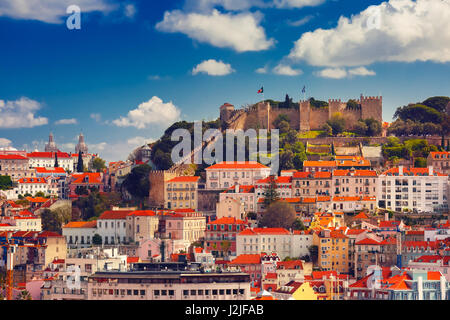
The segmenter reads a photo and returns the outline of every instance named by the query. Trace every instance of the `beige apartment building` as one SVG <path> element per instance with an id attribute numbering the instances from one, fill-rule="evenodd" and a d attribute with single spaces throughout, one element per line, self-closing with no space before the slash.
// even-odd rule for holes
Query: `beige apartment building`
<path id="1" fill-rule="evenodd" d="M 330 196 L 332 193 L 332 177 L 331 172 L 323 171 L 316 171 L 312 172 L 297 172 L 293 174 L 292 181 L 292 197 L 325 196 Z"/>
<path id="2" fill-rule="evenodd" d="M 153 239 L 158 231 L 159 223 L 158 217 L 154 211 L 135 211 L 127 215 L 126 220 L 126 235 L 130 242 L 141 242 L 148 239 Z"/>
<path id="3" fill-rule="evenodd" d="M 378 176 L 376 171 L 370 170 L 334 170 L 333 172 L 332 187 L 334 196 L 344 197 L 353 196 L 357 196 L 376 197 L 378 190 Z"/>
<path id="4" fill-rule="evenodd" d="M 428 167 L 432 166 L 435 170 L 441 173 L 448 175 L 450 175 L 450 152 L 430 152 L 430 153 L 427 159 L 427 165 Z"/>
<path id="5" fill-rule="evenodd" d="M 0 175 L 10 176 L 12 181 L 17 181 L 22 178 L 27 178 L 36 177 L 36 172 L 34 169 L 30 169 L 29 163 L 29 159 L 21 155 L 15 154 L 0 154 Z"/>
<path id="6" fill-rule="evenodd" d="M 176 177 L 164 183 L 164 189 L 167 191 L 164 193 L 165 199 L 165 208 L 171 209 L 188 208 L 192 209 L 196 211 L 198 207 L 198 182 L 201 177 L 191 176 L 179 176 L 181 177 Z"/>

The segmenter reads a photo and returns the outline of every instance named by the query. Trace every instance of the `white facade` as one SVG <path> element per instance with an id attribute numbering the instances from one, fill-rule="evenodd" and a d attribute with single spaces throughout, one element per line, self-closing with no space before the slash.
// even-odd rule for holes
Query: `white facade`
<path id="1" fill-rule="evenodd" d="M 40 167 L 53 168 L 55 164 L 55 160 L 54 153 L 41 152 L 32 153 L 28 154 L 30 168 Z M 59 167 L 63 168 L 67 171 L 73 171 L 74 166 L 74 162 L 73 158 L 69 155 L 64 153 L 65 154 L 58 154 L 58 163 Z"/>
<path id="2" fill-rule="evenodd" d="M 266 178 L 270 175 L 271 169 L 256 162 L 222 162 L 206 168 L 206 189 L 226 189 L 237 184 L 242 185 L 254 185 L 256 181 Z"/>
<path id="3" fill-rule="evenodd" d="M 415 209 L 419 212 L 430 212 L 443 210 L 447 212 L 448 206 L 447 200 L 448 194 L 448 176 L 441 174 L 437 174 L 433 171 L 433 167 L 425 168 L 419 168 L 405 169 L 401 166 L 395 170 L 389 170 L 379 176 L 378 183 L 378 199 L 385 204 L 385 208 L 390 210 L 401 211 L 405 209 L 411 210 Z"/>
<path id="4" fill-rule="evenodd" d="M 102 238 L 102 244 L 115 244 L 127 242 L 126 225 L 126 219 L 124 218 L 122 219 L 99 219 L 97 222 L 97 232 Z"/>
<path id="5" fill-rule="evenodd" d="M 259 254 L 263 252 L 269 253 L 270 252 L 275 252 L 280 257 L 281 261 L 287 257 L 293 257 L 297 258 L 309 254 L 308 247 L 312 245 L 313 237 L 312 235 L 298 234 L 293 234 L 286 230 L 283 232 L 268 232 L 261 228 L 255 228 L 252 235 L 249 231 L 244 231 L 236 236 L 236 255 L 238 256 L 242 254 Z"/>
<path id="6" fill-rule="evenodd" d="M 89 247 L 92 245 L 92 240 L 94 236 L 97 232 L 97 228 L 94 227 L 90 228 L 79 228 L 65 227 L 61 230 L 63 235 L 66 239 L 66 242 L 68 247 L 78 248 Z"/>
<path id="7" fill-rule="evenodd" d="M 46 195 L 49 194 L 49 190 L 50 186 L 49 182 L 44 178 L 25 178 L 19 180 L 17 186 L 18 195 L 24 195 L 28 193 L 32 195 L 34 195 L 38 192 L 42 192 Z"/>

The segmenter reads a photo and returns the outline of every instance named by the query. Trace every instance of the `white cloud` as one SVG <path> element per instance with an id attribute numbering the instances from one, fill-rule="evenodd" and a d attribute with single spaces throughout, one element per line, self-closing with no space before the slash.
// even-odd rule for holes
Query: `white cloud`
<path id="1" fill-rule="evenodd" d="M 127 4 L 124 9 L 124 13 L 126 17 L 131 19 L 134 18 L 135 15 L 137 11 L 135 6 L 133 5 L 135 4 Z"/>
<path id="2" fill-rule="evenodd" d="M 264 28 L 259 25 L 262 18 L 261 13 L 254 13 L 246 12 L 237 14 L 227 13 L 221 13 L 215 9 L 208 13 L 187 13 L 177 10 L 169 12 L 165 12 L 163 20 L 156 25 L 156 29 L 163 32 L 176 33 L 181 33 L 185 34 L 192 39 L 221 48 L 231 48 L 238 52 L 255 51 L 267 50 L 274 45 L 274 39 L 267 39 Z"/>
<path id="3" fill-rule="evenodd" d="M 187 0 L 185 7 L 189 10 L 195 10 L 206 11 L 216 7 L 221 7 L 226 10 L 237 11 L 247 10 L 254 7 L 263 8 L 269 8 L 273 7 L 280 8 L 300 8 L 308 6 L 317 6 L 325 2 L 325 0 Z"/>
<path id="4" fill-rule="evenodd" d="M 278 8 L 300 8 L 304 7 L 311 6 L 311 7 L 320 5 L 326 1 L 324 0 L 274 0 L 274 5 Z"/>
<path id="5" fill-rule="evenodd" d="M 0 147 L 7 147 L 11 146 L 12 142 L 11 140 L 4 138 L 0 138 Z"/>
<path id="6" fill-rule="evenodd" d="M 195 67 L 193 68 L 192 73 L 193 75 L 197 75 L 199 73 L 203 73 L 207 74 L 211 76 L 223 76 L 228 75 L 236 71 L 230 66 L 232 65 L 228 64 L 227 64 L 221 61 L 217 61 L 213 59 L 209 59 L 202 62 Z"/>
<path id="7" fill-rule="evenodd" d="M 58 24 L 63 22 L 69 16 L 66 12 L 68 6 L 73 5 L 79 6 L 82 14 L 95 11 L 108 12 L 114 9 L 114 5 L 105 0 L 2 0 L 0 3 L 0 16 L 4 16 L 16 19 L 31 20 L 36 20 L 48 23 Z"/>
<path id="8" fill-rule="evenodd" d="M 314 18 L 314 16 L 312 15 L 308 15 L 301 19 L 294 21 L 288 21 L 287 23 L 291 26 L 297 27 L 302 26 L 306 24 Z"/>
<path id="9" fill-rule="evenodd" d="M 14 101 L 8 101 L 0 100 L 0 128 L 29 128 L 37 126 L 45 125 L 48 123 L 48 119 L 44 117 L 35 117 L 35 113 L 41 108 L 41 104 L 39 102 L 30 99 L 26 97 L 23 97 Z"/>
<path id="10" fill-rule="evenodd" d="M 137 147 L 154 142 L 155 142 L 155 139 L 142 137 L 140 136 L 136 136 L 138 137 L 134 137 L 127 140 L 128 145 L 129 145 L 132 147 Z"/>
<path id="11" fill-rule="evenodd" d="M 317 72 L 315 74 L 320 77 L 326 78 L 337 79 L 341 79 L 349 77 L 358 76 L 373 76 L 377 74 L 375 72 L 364 67 L 359 67 L 357 68 L 352 68 L 347 70 L 346 68 L 327 68 Z"/>
<path id="12" fill-rule="evenodd" d="M 298 69 L 294 69 L 290 66 L 289 65 L 279 64 L 273 70 L 274 73 L 278 75 L 295 76 L 301 75 L 303 73 L 302 70 Z"/>
<path id="13" fill-rule="evenodd" d="M 55 122 L 55 125 L 67 125 L 76 124 L 78 123 L 77 119 L 73 118 L 69 119 L 61 119 Z"/>
<path id="14" fill-rule="evenodd" d="M 135 127 L 139 129 L 143 129 L 153 124 L 166 125 L 171 124 L 179 119 L 181 112 L 172 102 L 165 103 L 158 97 L 154 96 L 149 101 L 141 103 L 136 109 L 129 111 L 126 117 L 120 117 L 119 119 L 113 120 L 113 124 L 120 127 Z"/>
<path id="15" fill-rule="evenodd" d="M 317 76 L 325 78 L 338 79 L 346 78 L 348 74 L 346 69 L 342 68 L 328 68 L 317 72 L 316 73 Z"/>
<path id="16" fill-rule="evenodd" d="M 364 67 L 359 67 L 357 68 L 353 68 L 348 70 L 349 74 L 349 75 L 362 76 L 373 76 L 377 74 L 372 70 L 370 70 Z"/>
<path id="17" fill-rule="evenodd" d="M 267 66 L 266 66 L 259 68 L 255 70 L 256 73 L 261 74 L 267 74 L 269 71 Z"/>
<path id="18" fill-rule="evenodd" d="M 327 30 L 319 29 L 312 32 L 304 33 L 291 51 L 289 57 L 294 60 L 303 60 L 311 65 L 331 67 L 354 66 L 368 65 L 376 62 L 385 61 L 407 62 L 422 61 L 446 62 L 450 61 L 450 0 L 391 0 L 369 8 L 350 18 L 341 17 L 336 28 Z"/>
<path id="19" fill-rule="evenodd" d="M 60 147 L 62 151 L 72 152 L 75 148 L 75 143 L 63 143 L 65 144 L 61 144 Z M 90 148 L 90 145 L 89 146 Z"/>
<path id="20" fill-rule="evenodd" d="M 90 150 L 88 151 L 95 153 L 99 153 L 105 149 L 109 144 L 105 142 L 100 142 L 102 143 L 93 144 L 89 144 L 88 146 Z"/>
<path id="21" fill-rule="evenodd" d="M 95 121 L 99 123 L 100 121 L 101 123 L 102 116 L 101 118 L 101 114 L 97 113 L 92 113 L 91 115 L 90 113 L 90 118 L 95 120 Z"/>

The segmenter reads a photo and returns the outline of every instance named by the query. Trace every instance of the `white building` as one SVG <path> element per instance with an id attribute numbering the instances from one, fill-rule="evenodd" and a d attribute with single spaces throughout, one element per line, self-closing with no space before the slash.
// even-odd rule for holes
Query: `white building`
<path id="1" fill-rule="evenodd" d="M 312 234 L 297 231 L 291 232 L 282 228 L 249 228 L 236 235 L 236 255 L 238 256 L 242 254 L 259 254 L 265 252 L 275 252 L 280 258 L 282 260 L 288 256 L 296 258 L 310 254 L 308 248 L 313 242 L 313 238 Z"/>
<path id="2" fill-rule="evenodd" d="M 401 166 L 397 168 L 393 168 L 386 171 L 379 176 L 378 197 L 380 207 L 396 211 L 411 210 L 416 210 L 419 212 L 447 211 L 448 207 L 447 199 L 448 181 L 448 176 L 434 171 L 433 167 L 423 168 L 412 168 L 408 169 Z"/>
<path id="3" fill-rule="evenodd" d="M 292 176 L 282 176 L 280 177 L 273 177 L 276 184 L 276 190 L 280 198 L 292 198 Z M 256 197 L 255 204 L 256 204 L 258 199 L 263 198 L 266 191 L 269 187 L 271 183 L 271 177 L 266 177 L 268 178 L 258 180 L 255 184 L 255 193 Z"/>
<path id="4" fill-rule="evenodd" d="M 256 181 L 266 178 L 270 175 L 271 169 L 268 167 L 254 161 L 248 161 L 244 162 L 224 162 L 218 163 L 206 168 L 206 189 L 226 189 L 237 184 L 242 185 L 254 185 Z"/>
<path id="5" fill-rule="evenodd" d="M 135 210 L 123 209 L 118 210 L 104 212 L 97 220 L 97 232 L 102 238 L 102 244 L 107 245 L 123 243 L 128 243 L 126 228 L 127 230 L 127 215 Z"/>
<path id="6" fill-rule="evenodd" d="M 23 178 L 18 181 L 17 186 L 17 191 L 18 195 L 24 195 L 28 193 L 29 194 L 34 195 L 38 192 L 43 192 L 46 196 L 49 192 L 50 184 L 48 180 L 45 178 Z"/>
<path id="7" fill-rule="evenodd" d="M 29 166 L 32 168 L 40 167 L 53 168 L 55 165 L 55 159 L 57 155 L 58 166 L 62 168 L 67 171 L 73 171 L 74 164 L 73 166 L 74 161 L 72 157 L 68 153 L 60 152 L 54 153 L 56 152 L 34 152 L 26 154 L 29 160 Z"/>
<path id="8" fill-rule="evenodd" d="M 67 247 L 71 248 L 77 248 L 90 247 L 92 244 L 92 240 L 94 236 L 97 232 L 97 221 L 92 221 L 86 222 L 82 221 L 78 222 L 73 221 L 63 226 L 62 231 L 63 236 L 66 238 Z"/>
<path id="9" fill-rule="evenodd" d="M 229 188 L 223 192 L 219 196 L 219 202 L 222 202 L 227 199 L 232 199 L 237 200 L 240 204 L 241 202 L 244 212 L 256 212 L 255 197 L 255 189 L 253 185 L 236 185 Z M 242 217 L 236 217 L 242 220 Z"/>

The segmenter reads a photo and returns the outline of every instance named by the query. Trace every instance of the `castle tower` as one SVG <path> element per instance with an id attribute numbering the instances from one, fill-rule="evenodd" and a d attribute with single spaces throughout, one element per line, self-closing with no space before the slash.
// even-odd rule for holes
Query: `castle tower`
<path id="1" fill-rule="evenodd" d="M 222 126 L 231 118 L 234 111 L 235 111 L 235 107 L 232 105 L 228 103 L 226 103 L 220 107 L 220 121 Z"/>
<path id="2" fill-rule="evenodd" d="M 374 118 L 376 120 L 382 123 L 383 123 L 382 108 L 382 96 L 378 97 L 379 96 L 373 97 L 364 97 L 362 94 L 360 98 L 361 108 L 361 118 L 364 119 Z"/>
<path id="3" fill-rule="evenodd" d="M 45 152 L 57 152 L 59 151 L 54 141 L 54 137 L 52 131 L 49 136 L 49 140 L 45 147 Z"/>
<path id="4" fill-rule="evenodd" d="M 86 154 L 88 153 L 88 148 L 84 140 L 84 136 L 81 132 L 79 136 L 79 141 L 75 148 L 75 153 L 77 153 L 77 154 L 81 152 L 81 153 Z"/>
<path id="5" fill-rule="evenodd" d="M 311 107 L 310 102 L 311 101 L 308 100 L 304 101 L 300 101 L 299 104 L 299 112 L 300 122 L 299 120 L 300 126 L 300 132 L 305 132 L 310 131 L 311 127 L 310 126 L 310 119 Z"/>

